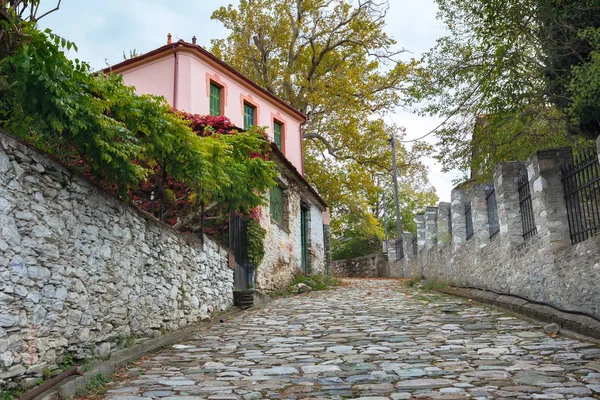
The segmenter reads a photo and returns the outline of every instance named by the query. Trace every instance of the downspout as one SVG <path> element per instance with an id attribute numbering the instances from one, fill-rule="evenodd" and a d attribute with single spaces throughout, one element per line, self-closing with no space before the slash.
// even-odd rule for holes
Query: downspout
<path id="1" fill-rule="evenodd" d="M 178 56 L 176 48 L 176 44 L 173 44 L 174 60 L 174 77 L 173 98 L 173 108 L 177 110 L 178 83 L 178 81 L 179 63 Z"/>
<path id="2" fill-rule="evenodd" d="M 300 124 L 300 142 L 301 162 L 301 174 L 303 178 L 304 176 L 304 166 L 303 147 L 303 126 L 305 125 L 306 121 L 305 121 Z"/>

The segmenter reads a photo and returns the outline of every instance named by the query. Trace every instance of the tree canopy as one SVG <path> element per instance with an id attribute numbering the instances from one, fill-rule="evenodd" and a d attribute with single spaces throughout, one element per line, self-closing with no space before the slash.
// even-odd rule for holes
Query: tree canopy
<path id="1" fill-rule="evenodd" d="M 391 153 L 388 140 L 398 129 L 384 122 L 384 115 L 402 105 L 410 91 L 407 78 L 417 65 L 414 61 L 402 62 L 399 57 L 403 51 L 385 31 L 385 21 L 388 5 L 386 1 L 364 0 L 357 1 L 305 0 L 241 0 L 238 6 L 220 7 L 211 17 L 221 22 L 230 32 L 226 38 L 212 40 L 212 52 L 271 92 L 305 113 L 309 119 L 303 129 L 305 173 L 331 207 L 333 212 L 332 228 L 335 235 L 342 235 L 344 231 L 358 229 L 367 236 L 375 232 L 381 237 L 383 231 L 377 219 L 373 218 L 371 201 L 378 191 L 373 177 L 377 171 L 390 171 Z M 397 160 L 407 178 L 416 170 L 423 172 L 426 168 L 418 162 L 419 156 L 431 150 L 425 144 L 416 144 L 410 153 L 402 147 Z M 407 194 L 433 192 L 426 179 L 419 179 L 419 185 L 406 185 Z"/>
<path id="2" fill-rule="evenodd" d="M 600 3 L 596 0 L 507 0 L 497 1 L 475 0 L 436 0 L 440 10 L 438 17 L 446 26 L 449 33 L 437 41 L 437 45 L 424 56 L 424 67 L 417 76 L 415 87 L 421 89 L 421 99 L 426 101 L 426 106 L 421 109 L 424 113 L 441 116 L 447 122 L 437 133 L 440 143 L 439 157 L 446 168 L 471 169 L 488 177 L 493 165 L 499 161 L 525 158 L 534 150 L 565 145 L 586 146 L 585 141 L 596 137 L 600 132 L 598 121 L 600 115 L 598 67 L 598 42 L 600 23 Z"/>

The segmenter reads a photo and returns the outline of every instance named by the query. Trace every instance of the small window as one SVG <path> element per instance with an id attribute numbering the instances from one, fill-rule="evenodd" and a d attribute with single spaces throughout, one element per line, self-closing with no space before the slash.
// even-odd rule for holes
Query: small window
<path id="1" fill-rule="evenodd" d="M 276 186 L 271 189 L 270 202 L 270 213 L 271 217 L 274 221 L 280 225 L 283 225 L 283 190 L 280 186 Z"/>
<path id="2" fill-rule="evenodd" d="M 249 104 L 245 103 L 244 104 L 244 129 L 247 130 L 251 127 L 255 125 L 255 111 L 256 111 L 255 107 Z"/>
<path id="3" fill-rule="evenodd" d="M 274 141 L 277 146 L 281 151 L 282 148 L 282 124 L 276 121 L 274 123 Z"/>
<path id="4" fill-rule="evenodd" d="M 210 115 L 215 116 L 221 116 L 221 87 L 218 86 L 211 82 L 210 85 Z"/>

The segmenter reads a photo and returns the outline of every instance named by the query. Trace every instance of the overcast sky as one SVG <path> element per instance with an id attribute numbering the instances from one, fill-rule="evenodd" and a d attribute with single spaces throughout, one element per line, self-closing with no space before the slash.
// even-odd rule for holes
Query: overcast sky
<path id="1" fill-rule="evenodd" d="M 79 52 L 70 56 L 89 62 L 95 70 L 123 61 L 123 53 L 134 49 L 142 53 L 150 51 L 166 43 L 166 35 L 170 32 L 175 40 L 182 39 L 189 41 L 195 34 L 200 45 L 209 47 L 210 39 L 226 37 L 227 32 L 218 22 L 210 19 L 211 12 L 223 5 L 236 4 L 238 0 L 105 0 L 101 1 L 83 0 L 63 0 L 59 11 L 43 19 L 41 25 L 50 29 L 79 46 Z M 387 32 L 398 41 L 398 45 L 407 49 L 416 58 L 429 49 L 444 32 L 443 28 L 436 18 L 437 8 L 432 0 L 389 0 L 390 6 L 387 22 Z M 399 111 L 389 118 L 407 129 L 408 139 L 420 137 L 438 125 L 439 121 L 431 118 L 423 118 L 403 111 Z M 436 188 L 441 201 L 450 201 L 451 180 L 460 175 L 456 172 L 441 174 L 439 165 L 432 160 L 427 160 L 430 170 L 429 179 Z M 41 3 L 49 6 L 56 0 L 47 0 Z M 432 134 L 428 139 L 434 144 L 435 139 Z"/>

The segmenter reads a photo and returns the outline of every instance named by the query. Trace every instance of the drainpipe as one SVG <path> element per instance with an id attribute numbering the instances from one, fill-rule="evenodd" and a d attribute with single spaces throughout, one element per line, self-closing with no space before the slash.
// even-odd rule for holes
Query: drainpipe
<path id="1" fill-rule="evenodd" d="M 173 108 L 177 110 L 178 83 L 178 81 L 179 63 L 178 56 L 176 48 L 176 44 L 173 44 L 174 62 L 174 77 L 173 98 Z"/>

